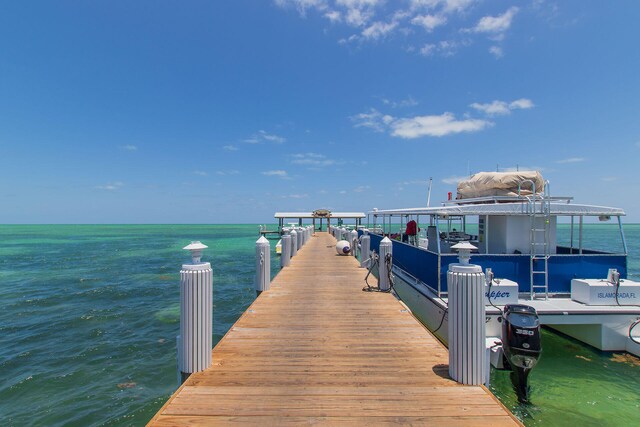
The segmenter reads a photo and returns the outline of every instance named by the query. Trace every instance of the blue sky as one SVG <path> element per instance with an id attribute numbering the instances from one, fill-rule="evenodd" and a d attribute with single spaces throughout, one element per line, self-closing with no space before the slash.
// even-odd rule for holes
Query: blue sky
<path id="1" fill-rule="evenodd" d="M 640 222 L 640 78 L 640 6 L 637 2 L 438 0 L 242 0 L 234 1 L 94 1 L 2 2 L 0 15 L 0 223 L 198 223 L 271 222 L 275 211 L 316 209 L 357 210 L 425 206 L 428 177 L 434 177 L 432 201 L 443 200 L 459 178 L 478 171 L 537 168 L 551 183 L 552 195 L 574 195 L 576 202 L 624 207 L 628 222 Z"/>

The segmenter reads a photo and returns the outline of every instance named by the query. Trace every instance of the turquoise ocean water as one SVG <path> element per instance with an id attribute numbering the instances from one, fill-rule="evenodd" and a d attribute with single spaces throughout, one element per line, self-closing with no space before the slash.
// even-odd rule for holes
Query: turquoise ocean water
<path id="1" fill-rule="evenodd" d="M 220 339 L 255 297 L 253 281 L 258 225 L 1 225 L 0 230 L 0 415 L 0 425 L 142 425 L 150 419 L 177 387 L 175 341 L 179 326 L 179 269 L 190 257 L 180 249 L 192 240 L 200 240 L 210 246 L 202 258 L 211 262 L 214 270 L 214 344 Z M 508 373 L 493 371 L 492 391 L 528 425 L 640 426 L 640 366 L 637 359 L 609 352 L 600 352 L 568 338 L 545 331 L 543 357 L 531 376 L 533 404 L 527 406 L 519 405 L 510 389 Z M 629 278 L 640 280 L 640 225 L 627 225 L 625 229 L 629 251 Z M 608 225 L 585 226 L 585 237 L 606 250 L 616 228 Z M 272 276 L 278 272 L 279 259 L 272 254 Z"/>

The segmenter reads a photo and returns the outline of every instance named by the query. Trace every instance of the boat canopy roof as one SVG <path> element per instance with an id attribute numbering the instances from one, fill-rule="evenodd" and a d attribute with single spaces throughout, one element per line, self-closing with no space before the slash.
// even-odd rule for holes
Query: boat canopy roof
<path id="1" fill-rule="evenodd" d="M 437 207 L 427 207 L 402 209 L 374 210 L 368 213 L 375 215 L 437 215 L 442 217 L 451 216 L 494 215 L 501 216 L 524 215 L 529 215 L 527 208 L 529 203 L 525 201 L 518 201 L 520 202 L 473 204 L 453 204 Z M 619 208 L 565 203 L 551 202 L 549 204 L 551 216 L 624 216 L 625 212 Z"/>
<path id="2" fill-rule="evenodd" d="M 316 212 L 276 212 L 273 218 L 328 218 L 326 217 L 334 218 L 339 218 L 343 219 L 348 218 L 365 218 L 366 214 L 362 212 L 335 212 L 321 213 L 320 215 Z"/>

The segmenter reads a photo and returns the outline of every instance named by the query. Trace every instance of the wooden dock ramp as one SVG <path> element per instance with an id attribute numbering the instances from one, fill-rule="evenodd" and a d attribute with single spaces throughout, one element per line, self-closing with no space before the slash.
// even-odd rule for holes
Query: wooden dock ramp
<path id="1" fill-rule="evenodd" d="M 446 348 L 430 334 L 393 295 L 386 293 L 362 292 L 366 269 L 360 268 L 356 258 L 336 255 L 335 239 L 327 233 L 316 233 L 291 261 L 291 265 L 280 271 L 272 283 L 271 290 L 263 293 L 247 310 L 213 350 L 213 367 L 191 376 L 173 395 L 149 423 L 155 426 L 182 425 L 336 425 L 514 426 L 521 425 L 484 387 L 459 385 L 448 377 L 448 353 Z"/>

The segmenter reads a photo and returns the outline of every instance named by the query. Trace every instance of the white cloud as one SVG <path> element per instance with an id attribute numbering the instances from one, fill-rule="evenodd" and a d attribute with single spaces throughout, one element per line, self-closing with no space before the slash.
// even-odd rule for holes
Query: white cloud
<path id="1" fill-rule="evenodd" d="M 582 157 L 573 157 L 569 158 L 556 161 L 556 163 L 561 164 L 572 163 L 576 163 L 585 161 L 586 159 Z"/>
<path id="2" fill-rule="evenodd" d="M 374 39 L 374 40 L 385 37 L 390 33 L 397 27 L 398 23 L 393 21 L 388 23 L 377 21 L 379 22 L 375 22 L 368 27 L 363 30 L 361 34 L 366 39 Z"/>
<path id="3" fill-rule="evenodd" d="M 123 185 L 124 187 L 124 183 L 117 181 L 119 182 L 108 183 L 104 185 L 96 186 L 95 188 L 97 189 L 109 191 L 114 191 L 119 190 Z"/>
<path id="4" fill-rule="evenodd" d="M 347 9 L 346 14 L 345 21 L 349 24 L 356 27 L 360 27 L 365 25 L 370 19 L 374 15 L 371 12 L 358 9 Z"/>
<path id="5" fill-rule="evenodd" d="M 315 8 L 316 9 L 322 10 L 326 9 L 326 0 L 275 0 L 275 4 L 283 8 L 294 7 L 302 17 L 306 16 L 307 10 Z"/>
<path id="6" fill-rule="evenodd" d="M 470 108 L 471 107 L 486 114 L 491 116 L 496 115 L 503 115 L 510 114 L 510 110 L 507 102 L 494 100 L 493 102 L 484 104 L 474 103 L 470 104 Z"/>
<path id="7" fill-rule="evenodd" d="M 610 176 L 608 177 L 603 177 L 601 181 L 608 182 L 616 181 L 618 178 L 614 176 Z"/>
<path id="8" fill-rule="evenodd" d="M 444 5 L 444 10 L 448 12 L 463 12 L 478 0 L 444 0 L 445 7 Z"/>
<path id="9" fill-rule="evenodd" d="M 346 23 L 354 27 L 364 27 L 375 15 L 375 9 L 385 2 L 382 0 L 335 0 L 336 7 L 343 8 L 343 16 Z"/>
<path id="10" fill-rule="evenodd" d="M 442 40 L 436 43 L 428 43 L 423 46 L 418 52 L 423 56 L 429 57 L 433 56 L 437 54 L 444 57 L 450 57 L 455 55 L 460 48 L 470 46 L 473 42 L 469 39 L 463 39 L 455 40 L 451 39 L 449 40 Z"/>
<path id="11" fill-rule="evenodd" d="M 197 170 L 193 172 L 195 175 L 202 176 L 208 176 L 208 173 L 204 171 L 198 170 Z"/>
<path id="12" fill-rule="evenodd" d="M 433 55 L 433 54 L 436 49 L 436 45 L 434 44 L 425 44 L 420 50 L 420 54 L 424 56 L 429 56 Z"/>
<path id="13" fill-rule="evenodd" d="M 338 11 L 333 10 L 324 14 L 324 16 L 332 22 L 334 23 L 341 22 L 342 20 L 342 16 L 340 12 Z"/>
<path id="14" fill-rule="evenodd" d="M 222 148 L 227 151 L 237 151 L 240 149 L 237 146 L 233 145 L 226 145 L 222 147 Z"/>
<path id="15" fill-rule="evenodd" d="M 269 170 L 271 171 L 266 171 L 262 172 L 263 175 L 268 176 L 274 176 L 278 177 L 283 178 L 283 179 L 288 178 L 288 173 L 284 170 Z"/>
<path id="16" fill-rule="evenodd" d="M 409 107 L 418 105 L 418 102 L 414 100 L 410 95 L 407 99 L 402 100 L 398 101 L 394 101 L 384 98 L 381 99 L 384 105 L 387 105 L 393 108 L 405 107 Z"/>
<path id="17" fill-rule="evenodd" d="M 489 48 L 489 52 L 497 58 L 499 58 L 503 57 L 503 50 L 501 47 L 497 46 L 494 45 Z"/>
<path id="18" fill-rule="evenodd" d="M 416 10 L 425 9 L 429 10 L 433 10 L 440 7 L 443 13 L 447 13 L 447 14 L 456 12 L 460 13 L 463 12 L 471 6 L 471 5 L 478 0 L 410 0 L 411 9 Z"/>
<path id="19" fill-rule="evenodd" d="M 470 104 L 470 107 L 482 112 L 489 116 L 504 115 L 509 115 L 513 109 L 529 109 L 535 107 L 532 101 L 526 98 L 522 98 L 508 103 L 504 101 L 495 100 L 490 103 L 474 103 Z"/>
<path id="20" fill-rule="evenodd" d="M 453 113 L 447 112 L 440 115 L 428 115 L 403 118 L 396 118 L 392 116 L 383 114 L 375 109 L 371 109 L 369 113 L 363 113 L 350 117 L 354 123 L 354 127 L 366 127 L 378 132 L 388 131 L 391 136 L 407 139 L 412 139 L 426 136 L 437 137 L 466 132 L 478 132 L 494 125 L 495 124 L 487 120 L 468 118 L 457 120 Z"/>
<path id="21" fill-rule="evenodd" d="M 306 153 L 295 154 L 291 155 L 291 163 L 295 164 L 312 166 L 313 167 L 325 167 L 330 166 L 336 164 L 336 160 L 329 159 L 324 155 L 310 152 Z"/>
<path id="22" fill-rule="evenodd" d="M 481 18 L 473 29 L 473 32 L 497 34 L 505 32 L 510 28 L 512 21 L 519 9 L 516 7 L 510 7 L 504 14 L 497 16 L 486 16 Z"/>
<path id="23" fill-rule="evenodd" d="M 267 141 L 278 143 L 282 143 L 286 141 L 286 139 L 280 136 L 274 134 L 270 134 L 263 130 L 260 130 L 258 133 L 261 138 Z"/>
<path id="24" fill-rule="evenodd" d="M 259 144 L 265 142 L 271 142 L 279 144 L 283 143 L 287 140 L 283 137 L 279 136 L 275 134 L 271 134 L 263 130 L 259 130 L 257 133 L 248 138 L 243 140 L 245 143 L 254 144 Z"/>
<path id="25" fill-rule="evenodd" d="M 408 0 L 400 1 L 378 0 L 274 0 L 275 4 L 283 8 L 295 8 L 303 18 L 313 11 L 336 26 L 346 27 L 351 34 L 340 33 L 338 44 L 346 45 L 355 42 L 377 42 L 384 39 L 393 40 L 402 40 L 402 50 L 428 56 L 439 53 L 443 56 L 453 56 L 459 48 L 473 45 L 472 34 L 485 35 L 492 41 L 502 41 L 519 10 L 516 6 L 507 9 L 503 14 L 495 16 L 480 16 L 470 13 L 479 0 Z M 425 33 L 421 31 L 416 32 L 414 27 L 420 27 L 427 33 L 433 33 L 436 29 L 447 28 L 447 33 L 452 35 L 452 39 L 442 41 L 425 39 Z M 502 47 L 495 46 L 489 49 L 489 53 L 497 57 L 502 57 Z M 395 33 L 402 35 L 404 39 L 400 37 L 389 37 Z M 322 28 L 326 32 L 333 29 Z"/>
<path id="26" fill-rule="evenodd" d="M 306 194 L 291 194 L 287 196 L 286 197 L 294 199 L 298 199 L 307 198 L 309 197 L 308 194 L 304 193 Z"/>
<path id="27" fill-rule="evenodd" d="M 378 132 L 382 132 L 385 130 L 386 124 L 390 123 L 394 118 L 388 115 L 384 115 L 372 107 L 368 113 L 361 113 L 349 118 L 356 123 L 354 127 L 366 127 L 374 130 Z"/>
<path id="28" fill-rule="evenodd" d="M 367 191 L 371 189 L 372 188 L 368 185 L 363 185 L 356 187 L 353 191 L 357 193 L 359 193 Z"/>
<path id="29" fill-rule="evenodd" d="M 639 141 L 635 143 L 636 147 L 640 148 L 640 141 Z"/>
<path id="30" fill-rule="evenodd" d="M 340 193 L 338 194 L 345 194 L 348 192 L 344 190 L 342 190 L 338 192 Z"/>
<path id="31" fill-rule="evenodd" d="M 237 170 L 220 170 L 216 171 L 216 174 L 220 176 L 234 175 L 238 175 L 240 172 Z"/>
<path id="32" fill-rule="evenodd" d="M 434 115 L 418 116 L 394 120 L 390 125 L 391 129 L 391 135 L 407 139 L 412 139 L 425 136 L 440 137 L 452 134 L 467 132 L 478 132 L 494 124 L 486 120 L 474 119 L 469 119 L 457 120 L 452 113 L 447 112 L 440 115 Z"/>
<path id="33" fill-rule="evenodd" d="M 446 57 L 453 56 L 456 52 L 461 43 L 451 40 L 443 40 L 438 43 L 437 47 L 437 51 L 442 55 Z"/>
<path id="34" fill-rule="evenodd" d="M 510 103 L 509 108 L 513 110 L 514 109 L 529 109 L 534 107 L 534 105 L 532 101 L 528 99 L 524 98 L 521 98 Z"/>
<path id="35" fill-rule="evenodd" d="M 423 27 L 427 32 L 432 32 L 436 28 L 445 24 L 447 21 L 446 17 L 439 15 L 433 15 L 427 14 L 429 15 L 418 15 L 414 17 L 411 21 L 412 24 Z"/>
<path id="36" fill-rule="evenodd" d="M 450 185 L 458 184 L 456 183 L 469 178 L 466 176 L 450 176 L 450 177 L 442 179 L 442 183 Z"/>
<path id="37" fill-rule="evenodd" d="M 138 147 L 134 145 L 126 145 L 122 146 L 123 149 L 129 151 L 137 151 L 138 149 Z"/>

